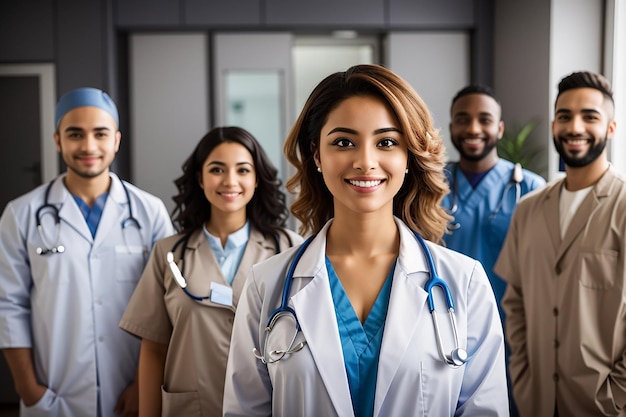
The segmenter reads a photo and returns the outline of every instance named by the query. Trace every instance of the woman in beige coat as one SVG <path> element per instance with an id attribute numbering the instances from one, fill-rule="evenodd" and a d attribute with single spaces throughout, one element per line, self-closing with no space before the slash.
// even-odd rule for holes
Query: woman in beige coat
<path id="1" fill-rule="evenodd" d="M 283 227 L 287 216 L 284 194 L 279 190 L 280 183 L 275 169 L 257 141 L 249 132 L 236 126 L 212 129 L 199 143 L 183 167 L 183 175 L 175 182 L 180 192 L 175 198 L 174 220 L 181 233 L 158 242 L 120 324 L 123 329 L 142 338 L 139 366 L 139 416 L 221 416 L 226 363 L 235 311 L 250 266 L 302 241 L 299 236 Z"/>

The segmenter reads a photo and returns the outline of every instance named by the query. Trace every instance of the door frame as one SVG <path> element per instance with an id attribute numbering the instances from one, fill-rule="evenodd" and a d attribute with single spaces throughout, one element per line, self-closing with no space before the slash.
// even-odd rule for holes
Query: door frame
<path id="1" fill-rule="evenodd" d="M 50 181 L 59 174 L 59 163 L 57 151 L 53 138 L 55 130 L 54 122 L 55 120 L 56 90 L 55 85 L 55 65 L 43 63 L 41 64 L 0 64 L 0 76 L 18 76 L 23 75 L 34 76 L 38 76 L 40 81 L 41 136 L 41 152 L 42 180 L 44 183 Z"/>

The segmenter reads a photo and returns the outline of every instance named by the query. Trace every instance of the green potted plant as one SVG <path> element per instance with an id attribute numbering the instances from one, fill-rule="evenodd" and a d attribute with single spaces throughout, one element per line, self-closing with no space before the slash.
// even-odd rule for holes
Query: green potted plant
<path id="1" fill-rule="evenodd" d="M 536 122 L 530 122 L 519 127 L 514 124 L 509 128 L 505 128 L 502 138 L 498 141 L 497 146 L 499 156 L 514 163 L 520 163 L 522 167 L 541 174 L 543 167 L 543 161 L 537 157 L 544 151 L 543 146 L 532 146 L 528 140 L 536 126 Z"/>

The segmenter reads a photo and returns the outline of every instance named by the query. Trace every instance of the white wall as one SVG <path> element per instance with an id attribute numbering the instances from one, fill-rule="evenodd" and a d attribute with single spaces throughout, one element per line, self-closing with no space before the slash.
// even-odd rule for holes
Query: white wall
<path id="1" fill-rule="evenodd" d="M 131 174 L 136 185 L 160 197 L 171 212 L 174 206 L 171 197 L 178 192 L 173 181 L 182 174 L 181 166 L 204 134 L 208 131 L 209 119 L 208 94 L 209 94 L 207 60 L 208 50 L 206 34 L 135 34 L 130 37 L 130 104 L 132 145 L 131 154 Z"/>
<path id="2" fill-rule="evenodd" d="M 549 68 L 550 86 L 548 100 L 550 104 L 548 118 L 551 122 L 554 115 L 554 105 L 556 98 L 558 84 L 562 78 L 576 71 L 586 70 L 603 73 L 602 56 L 604 37 L 603 27 L 604 13 L 604 0 L 552 0 L 551 4 L 550 45 L 550 64 Z M 552 136 L 550 132 L 549 139 L 549 177 L 554 178 L 562 175 L 558 170 L 558 154 L 552 144 Z"/>
<path id="3" fill-rule="evenodd" d="M 227 73 L 235 71 L 243 75 L 246 71 L 255 72 L 269 72 L 277 74 L 281 97 L 277 116 L 275 111 L 259 113 L 257 119 L 265 117 L 275 118 L 280 117 L 279 121 L 273 120 L 269 129 L 263 129 L 263 122 L 255 122 L 240 127 L 246 128 L 257 138 L 272 161 L 281 172 L 283 182 L 287 175 L 287 168 L 282 155 L 282 148 L 286 134 L 293 121 L 292 64 L 291 57 L 292 35 L 288 33 L 216 33 L 213 40 L 214 48 L 213 60 L 210 64 L 215 87 L 216 125 L 224 125 L 227 121 L 228 98 L 225 90 Z"/>
<path id="4" fill-rule="evenodd" d="M 622 0 L 607 0 L 606 51 L 605 64 L 606 74 L 612 82 L 616 113 L 617 126 L 614 138 L 611 142 L 611 159 L 613 164 L 619 172 L 626 176 L 626 163 L 622 162 L 626 159 L 626 37 L 626 1 Z"/>
<path id="5" fill-rule="evenodd" d="M 563 175 L 558 172 L 558 156 L 553 146 L 550 126 L 558 83 L 561 78 L 576 70 L 600 71 L 603 35 L 603 0 L 500 0 L 495 2 L 494 51 L 494 87 L 502 103 L 505 123 L 534 121 L 538 123 L 533 136 L 534 144 L 545 146 L 542 162 L 546 172 L 539 172 L 550 180 Z"/>
<path id="6" fill-rule="evenodd" d="M 456 93 L 470 82 L 470 57 L 469 36 L 467 32 L 404 32 L 400 33 L 390 33 L 387 38 L 386 52 L 387 50 L 386 66 L 402 77 L 412 85 L 427 105 L 434 119 L 435 127 L 439 128 L 447 149 L 448 159 L 453 160 L 458 160 L 458 153 L 453 147 L 449 137 L 450 107 L 451 100 Z"/>

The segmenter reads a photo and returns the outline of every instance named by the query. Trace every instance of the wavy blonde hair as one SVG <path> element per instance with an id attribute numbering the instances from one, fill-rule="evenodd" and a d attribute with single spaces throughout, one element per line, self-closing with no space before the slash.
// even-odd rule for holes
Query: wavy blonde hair
<path id="1" fill-rule="evenodd" d="M 409 171 L 401 188 L 394 198 L 393 212 L 412 229 L 418 232 L 426 239 L 440 243 L 450 218 L 441 206 L 442 199 L 449 191 L 444 175 L 445 151 L 442 140 L 433 124 L 429 110 L 418 94 L 407 82 L 391 71 L 379 65 L 356 65 L 346 71 L 332 74 L 320 82 L 312 92 L 287 137 L 284 147 L 285 156 L 296 169 L 295 174 L 286 182 L 287 190 L 297 195 L 291 206 L 291 212 L 301 222 L 300 233 L 304 235 L 318 232 L 328 220 L 334 216 L 333 197 L 316 169 L 314 154 L 319 147 L 321 130 L 329 115 L 342 101 L 355 96 L 373 96 L 386 102 L 395 115 L 408 142 L 409 157 L 408 164 Z"/>

